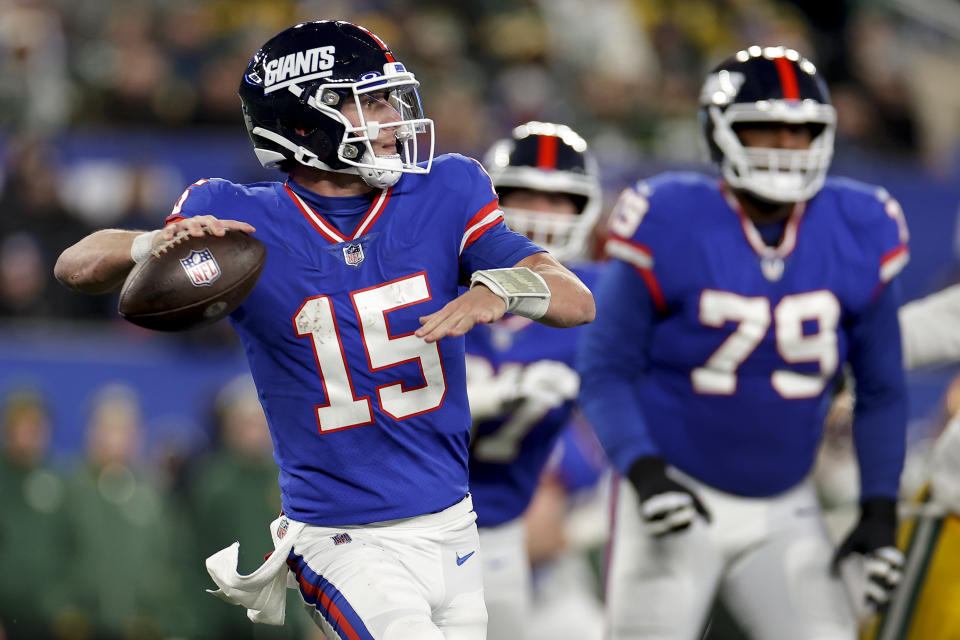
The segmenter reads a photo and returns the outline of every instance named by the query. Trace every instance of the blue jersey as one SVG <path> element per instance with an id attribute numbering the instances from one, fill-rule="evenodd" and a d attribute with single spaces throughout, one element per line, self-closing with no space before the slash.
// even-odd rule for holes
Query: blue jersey
<path id="1" fill-rule="evenodd" d="M 521 403 L 505 414 L 476 424 L 470 450 L 470 488 L 479 526 L 495 526 L 516 518 L 526 509 L 538 484 L 539 477 L 562 428 L 570 419 L 575 403 L 571 400 L 548 411 L 529 411 Z M 550 360 L 567 365 L 573 371 L 577 340 L 582 327 L 564 329 L 552 328 L 518 316 L 507 316 L 498 323 L 474 327 L 466 336 L 466 351 L 473 367 L 485 367 L 492 377 L 480 384 L 493 384 L 493 376 L 520 376 L 524 368 L 537 361 Z M 586 263 L 569 267 L 589 288 L 598 277 L 600 265 Z"/>
<path id="2" fill-rule="evenodd" d="M 220 179 L 198 181 L 184 193 L 169 220 L 203 214 L 249 222 L 267 249 L 267 261 L 256 288 L 229 317 L 242 342 L 271 431 L 285 513 L 297 520 L 319 525 L 351 525 L 414 516 L 441 510 L 463 499 L 468 490 L 467 449 L 471 424 L 465 384 L 463 337 L 428 343 L 413 335 L 421 317 L 439 310 L 458 295 L 458 288 L 477 269 L 511 266 L 541 249 L 505 227 L 490 180 L 478 163 L 462 156 L 448 155 L 437 158 L 429 175 L 407 174 L 392 188 L 353 198 L 323 198 L 290 181 L 239 185 Z"/>
<path id="3" fill-rule="evenodd" d="M 906 407 L 895 289 L 887 285 L 907 261 L 907 233 L 900 207 L 884 190 L 844 179 L 830 179 L 812 200 L 796 205 L 782 229 L 779 244 L 770 247 L 719 182 L 696 174 L 664 174 L 624 192 L 611 217 L 608 251 L 615 259 L 597 288 L 598 316 L 582 338 L 578 360 L 582 376 L 581 401 L 614 463 L 623 473 L 640 456 L 658 455 L 685 472 L 726 492 L 750 496 L 772 495 L 799 483 L 812 466 L 831 392 L 845 361 L 850 363 L 856 380 L 858 401 L 854 427 L 863 495 L 896 495 L 903 456 Z"/>

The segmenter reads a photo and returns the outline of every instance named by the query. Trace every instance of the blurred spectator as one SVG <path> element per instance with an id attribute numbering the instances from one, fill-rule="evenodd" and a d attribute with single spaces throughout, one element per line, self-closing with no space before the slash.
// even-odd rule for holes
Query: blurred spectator
<path id="1" fill-rule="evenodd" d="M 272 444 L 266 420 L 251 377 L 244 375 L 227 384 L 216 397 L 214 407 L 220 445 L 196 463 L 189 489 L 192 529 L 197 533 L 196 554 L 192 559 L 191 586 L 187 591 L 201 623 L 198 631 L 202 637 L 244 639 L 302 638 L 317 628 L 306 617 L 302 602 L 295 590 L 288 590 L 287 617 L 284 627 L 255 625 L 233 607 L 203 592 L 202 588 L 215 588 L 205 569 L 204 559 L 235 541 L 240 541 L 239 570 L 247 574 L 262 563 L 264 553 L 273 551 L 268 526 L 281 510 L 277 467 L 272 457 Z"/>
<path id="2" fill-rule="evenodd" d="M 855 144 L 888 151 L 900 150 L 915 150 L 917 146 L 913 94 L 908 90 L 907 78 L 918 71 L 903 47 L 896 22 L 891 15 L 872 9 L 854 13 L 848 26 L 850 49 L 850 67 L 861 95 L 852 99 L 850 105 L 843 99 L 838 106 L 838 135 L 845 135 Z M 845 121 L 865 120 L 867 125 L 856 131 L 845 127 Z"/>
<path id="3" fill-rule="evenodd" d="M 59 14 L 47 3 L 40 0 L 14 0 L 0 4 L 0 127 L 49 135 L 57 133 L 67 121 L 70 109 L 70 89 L 66 63 L 66 44 Z"/>
<path id="4" fill-rule="evenodd" d="M 75 294 L 58 285 L 52 276 L 52 265 L 62 249 L 94 229 L 76 218 L 63 207 L 58 193 L 64 179 L 52 147 L 40 137 L 22 135 L 8 141 L 4 162 L 7 172 L 0 196 L 0 271 L 0 316 L 37 318 L 59 316 L 76 318 L 105 316 L 113 311 L 112 301 L 107 297 L 99 298 Z"/>
<path id="5" fill-rule="evenodd" d="M 174 558 L 183 551 L 183 533 L 170 518 L 171 510 L 166 496 L 140 463 L 141 421 L 139 401 L 130 388 L 115 383 L 100 390 L 88 420 L 86 459 L 71 479 L 67 488 L 69 527 L 78 539 L 77 552 L 66 581 L 71 587 L 68 612 L 71 626 L 82 623 L 92 628 L 92 637 L 105 640 L 124 638 L 151 639 L 182 631 L 189 621 L 175 607 L 174 598 L 182 596 L 184 585 L 179 583 Z"/>
<path id="6" fill-rule="evenodd" d="M 64 519 L 64 487 L 62 479 L 47 463 L 51 424 L 45 402 L 31 390 L 12 392 L 5 400 L 2 411 L 2 449 L 0 453 L 0 573 L 0 629 L 5 629 L 7 639 L 41 640 L 53 637 L 56 619 L 68 584 L 50 577 L 63 575 L 63 568 L 72 554 L 70 531 Z"/>

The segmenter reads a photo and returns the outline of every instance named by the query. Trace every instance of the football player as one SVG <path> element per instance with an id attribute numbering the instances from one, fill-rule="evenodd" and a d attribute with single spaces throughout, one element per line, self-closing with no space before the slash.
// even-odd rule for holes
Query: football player
<path id="1" fill-rule="evenodd" d="M 417 81 L 380 38 L 363 27 L 342 21 L 316 21 L 294 25 L 271 38 L 252 57 L 242 77 L 239 91 L 246 125 L 260 163 L 287 173 L 285 181 L 238 185 L 223 179 L 200 179 L 182 194 L 162 229 L 144 233 L 109 230 L 94 233 L 63 252 L 55 268 L 61 283 L 86 292 L 117 287 L 134 265 L 181 233 L 222 235 L 227 228 L 255 234 L 267 247 L 267 261 L 256 288 L 229 318 L 243 343 L 272 434 L 284 512 L 270 527 L 276 550 L 252 575 L 236 573 L 236 544 L 208 558 L 207 567 L 225 600 L 245 606 L 255 622 L 282 623 L 285 585 L 295 584 L 315 621 L 329 638 L 426 639 L 483 639 L 486 622 L 475 517 L 468 488 L 467 452 L 470 424 L 465 378 L 463 335 L 475 324 L 496 321 L 506 312 L 554 326 L 574 326 L 593 319 L 593 295 L 575 276 L 541 248 L 505 227 L 491 180 L 476 161 L 455 154 L 433 157 L 433 123 L 423 115 Z"/>
<path id="2" fill-rule="evenodd" d="M 866 628 L 860 640 L 892 640 L 897 637 L 912 640 L 946 640 L 960 636 L 960 613 L 955 605 L 960 588 L 960 581 L 956 569 L 960 553 L 960 378 L 954 378 L 944 394 L 943 414 L 949 418 L 939 432 L 915 442 L 908 448 L 905 480 L 902 484 L 905 501 L 901 502 L 900 512 L 905 515 L 898 531 L 898 547 L 906 554 L 902 581 L 881 616 L 865 616 Z M 899 312 L 905 366 L 908 370 L 933 365 L 955 364 L 960 358 L 960 326 L 956 321 L 960 299 L 960 286 L 954 285 L 902 306 Z M 835 402 L 831 412 L 836 415 L 840 438 L 833 438 L 822 446 L 815 476 L 821 493 L 832 497 L 836 512 L 845 516 L 846 478 L 856 473 L 856 462 L 850 452 L 848 425 L 852 393 L 848 391 Z"/>
<path id="3" fill-rule="evenodd" d="M 571 417 L 580 379 L 573 368 L 577 330 L 560 331 L 534 322 L 523 316 L 511 315 L 493 324 L 477 326 L 466 335 L 468 391 L 475 429 L 470 450 L 470 485 L 480 529 L 489 640 L 522 639 L 530 616 L 531 584 L 523 515 L 536 489 L 540 474 L 561 429 Z M 596 280 L 597 265 L 587 261 L 591 235 L 600 214 L 602 197 L 596 164 L 583 138 L 566 125 L 533 121 L 516 127 L 510 137 L 495 142 L 484 159 L 501 202 L 507 226 L 544 246 L 589 285 Z"/>
<path id="4" fill-rule="evenodd" d="M 832 157 L 836 116 L 825 85 L 813 64 L 789 48 L 752 46 L 727 59 L 708 74 L 699 101 L 705 140 L 722 179 L 691 173 L 665 173 L 626 189 L 612 213 L 607 251 L 614 257 L 596 289 L 599 319 L 584 332 L 578 352 L 583 407 L 620 474 L 607 598 L 614 638 L 698 638 L 715 592 L 753 638 L 850 640 L 856 633 L 854 609 L 837 574 L 837 565 L 851 553 L 863 554 L 868 580 L 867 598 L 882 607 L 899 578 L 903 555 L 895 548 L 896 500 L 905 447 L 906 395 L 897 312 L 898 296 L 895 278 L 908 259 L 908 234 L 901 209 L 884 189 L 826 175 Z M 826 536 L 810 474 L 831 389 L 847 361 L 856 379 L 858 397 L 854 427 L 860 472 L 860 513 L 857 523 L 836 552 Z"/>
<path id="5" fill-rule="evenodd" d="M 960 413 L 956 404 L 960 379 L 954 379 L 947 392 L 946 406 L 952 416 L 932 445 L 932 452 L 920 462 L 926 471 L 923 488 L 906 509 L 907 513 L 898 535 L 899 546 L 906 554 L 903 583 L 894 594 L 889 607 L 871 621 L 861 640 L 950 640 L 960 636 L 960 611 L 957 606 L 960 584 L 957 569 L 960 558 Z"/>
<path id="6" fill-rule="evenodd" d="M 882 616 L 872 621 L 861 640 L 891 640 L 898 637 L 913 640 L 947 640 L 960 636 L 960 612 L 956 606 L 960 585 L 957 568 L 960 557 L 960 402 L 960 378 L 955 378 L 946 391 L 945 415 L 952 416 L 934 442 L 929 458 L 921 453 L 915 455 L 924 458 L 918 463 L 924 470 L 924 485 L 908 510 L 914 514 L 902 524 L 898 536 L 899 547 L 906 553 L 903 583 Z M 954 285 L 906 304 L 900 310 L 905 366 L 909 368 L 957 362 L 960 358 L 960 337 L 956 320 L 960 307 L 960 285 Z"/>

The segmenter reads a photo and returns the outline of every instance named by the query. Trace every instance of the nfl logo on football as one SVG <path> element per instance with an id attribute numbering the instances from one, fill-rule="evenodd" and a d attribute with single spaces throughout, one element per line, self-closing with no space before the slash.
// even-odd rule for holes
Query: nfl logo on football
<path id="1" fill-rule="evenodd" d="M 204 249 L 200 251 L 192 250 L 189 256 L 180 260 L 180 262 L 191 282 L 195 286 L 206 286 L 211 284 L 221 276 L 221 269 L 209 249 Z"/>
<path id="2" fill-rule="evenodd" d="M 364 255 L 362 245 L 358 244 L 350 244 L 343 248 L 343 252 L 346 264 L 350 266 L 358 266 L 364 261 Z"/>

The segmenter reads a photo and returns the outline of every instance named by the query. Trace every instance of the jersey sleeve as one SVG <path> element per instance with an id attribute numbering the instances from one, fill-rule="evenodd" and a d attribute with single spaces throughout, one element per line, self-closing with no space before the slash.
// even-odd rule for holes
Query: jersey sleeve
<path id="1" fill-rule="evenodd" d="M 463 158 L 463 190 L 467 195 L 462 222 L 462 234 L 460 239 L 461 281 L 467 281 L 472 272 L 483 269 L 510 267 L 529 255 L 545 251 L 524 236 L 510 230 L 504 222 L 498 199 L 490 177 L 480 163 L 470 158 Z"/>
<path id="2" fill-rule="evenodd" d="M 880 253 L 879 276 L 880 282 L 885 285 L 891 281 L 902 271 L 909 261 L 909 232 L 901 205 L 884 189 L 878 189 L 877 197 L 883 208 L 883 212 L 886 218 L 881 220 L 878 243 Z"/>
<path id="3" fill-rule="evenodd" d="M 605 250 L 609 256 L 632 266 L 637 272 L 658 312 L 664 312 L 668 305 L 663 289 L 658 258 L 663 262 L 671 251 L 672 238 L 676 236 L 676 228 L 670 230 L 668 222 L 669 198 L 665 197 L 659 184 L 662 179 L 640 182 L 622 192 L 609 218 L 608 233 Z"/>
<path id="4" fill-rule="evenodd" d="M 901 349 L 900 331 L 897 313 L 899 305 L 899 285 L 895 280 L 890 286 L 885 287 L 869 306 L 848 320 L 849 326 L 850 349 L 848 357 L 856 384 L 856 399 L 853 428 L 854 442 L 860 470 L 861 486 L 861 500 L 876 496 L 897 498 L 906 448 L 907 394 Z"/>
<path id="5" fill-rule="evenodd" d="M 636 458 L 658 454 L 657 449 L 650 436 L 636 387 L 646 368 L 653 321 L 656 314 L 655 303 L 640 275 L 630 262 L 613 260 L 603 273 L 594 292 L 597 306 L 596 320 L 583 328 L 577 351 L 577 368 L 581 377 L 579 404 L 592 425 L 612 464 L 624 475 Z"/>
<path id="6" fill-rule="evenodd" d="M 223 186 L 230 182 L 219 179 L 200 179 L 186 188 L 175 203 L 170 213 L 165 220 L 165 225 L 171 224 L 183 219 L 199 215 L 211 214 L 216 215 L 216 196 L 221 191 Z"/>
<path id="7" fill-rule="evenodd" d="M 835 179 L 834 183 L 840 187 L 841 201 L 840 212 L 856 242 L 856 251 L 861 251 L 873 280 L 875 292 L 889 283 L 902 271 L 909 261 L 909 233 L 903 210 L 899 203 L 883 188 L 847 179 Z"/>

